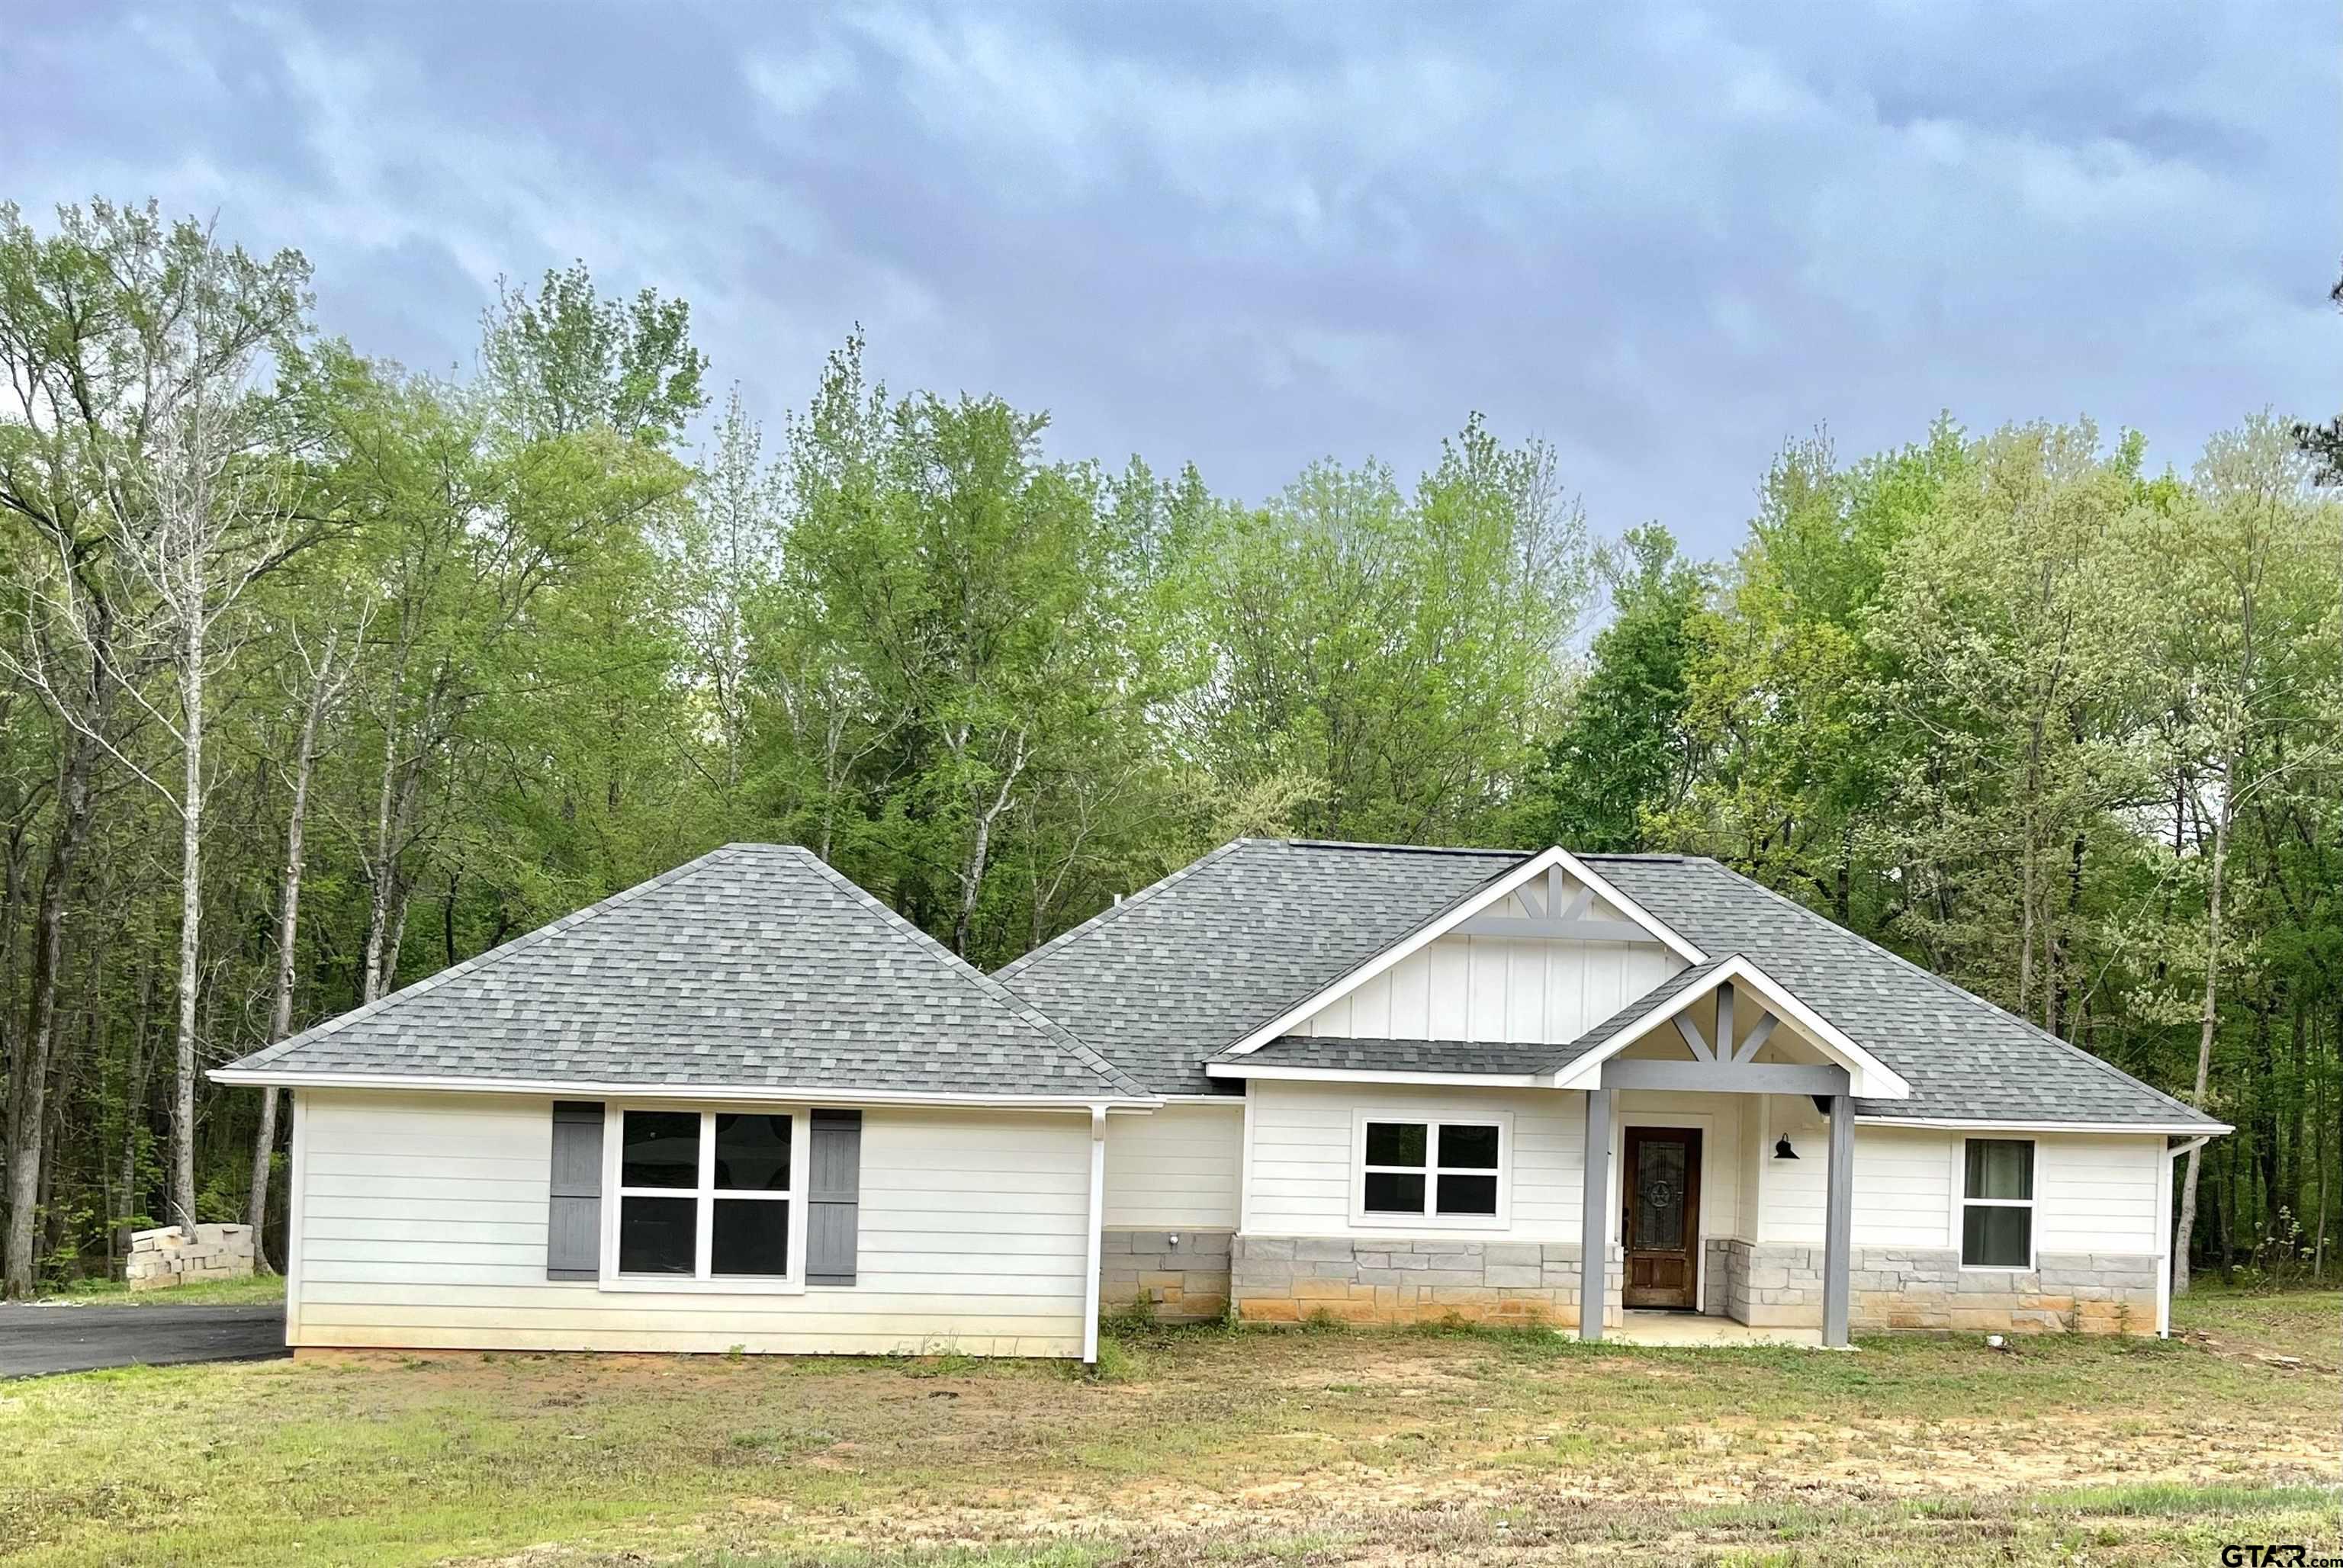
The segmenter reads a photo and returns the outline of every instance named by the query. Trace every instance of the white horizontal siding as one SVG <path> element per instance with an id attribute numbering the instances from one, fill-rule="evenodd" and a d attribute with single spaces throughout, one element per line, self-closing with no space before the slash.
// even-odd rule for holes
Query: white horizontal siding
<path id="1" fill-rule="evenodd" d="M 2157 1252 L 2162 1245 L 2157 1233 L 2157 1184 L 2161 1172 L 2161 1136 L 2006 1133 L 1998 1136 L 2032 1140 L 2036 1146 L 2035 1234 L 2036 1252 Z M 1854 1245 L 1957 1249 L 1961 1242 L 1965 1131 L 1858 1126 L 1855 1136 Z M 1768 1096 L 1766 1143 L 1787 1132 L 1800 1158 L 1793 1162 L 1764 1157 L 1760 1241 L 1820 1245 L 1825 1238 L 1828 1126 L 1806 1101 Z"/>
<path id="2" fill-rule="evenodd" d="M 1106 1126 L 1104 1224 L 1109 1228 L 1181 1230 L 1232 1230 L 1237 1225 L 1243 1101 L 1232 1096 L 1226 1105 L 1168 1105 L 1147 1116 L 1110 1115 Z"/>
<path id="3" fill-rule="evenodd" d="M 2036 1245 L 2037 1251 L 2159 1253 L 2164 1244 L 2158 1231 L 2158 1185 L 2164 1178 L 2163 1137 L 2077 1136 L 2056 1135 L 2037 1139 Z"/>
<path id="4" fill-rule="evenodd" d="M 1938 1248 L 1946 1245 L 1951 1176 L 1945 1134 L 1925 1130 L 1858 1127 L 1855 1133 L 1853 1229 L 1854 1245 Z M 1820 1152 L 1827 1154 L 1826 1132 Z"/>
<path id="5" fill-rule="evenodd" d="M 1566 1241 L 1578 1237 L 1584 1097 L 1575 1093 L 1253 1081 L 1248 1085 L 1253 1103 L 1246 1232 L 1261 1236 L 1454 1235 L 1483 1241 L 1513 1238 Z M 1511 1146 L 1504 1155 L 1510 1184 L 1510 1226 L 1463 1230 L 1400 1224 L 1355 1225 L 1352 1219 L 1354 1121 L 1359 1111 L 1394 1116 L 1467 1120 L 1475 1115 L 1503 1114 L 1512 1117 Z"/>
<path id="6" fill-rule="evenodd" d="M 976 1353 L 1079 1354 L 1088 1248 L 1088 1128 L 1085 1117 L 1031 1113 L 869 1109 L 864 1113 L 857 1285 L 789 1295 L 600 1291 L 593 1282 L 544 1279 L 550 1147 L 550 1101 L 517 1097 L 303 1092 L 296 1343 L 300 1345 L 840 1352 L 879 1353 L 950 1346 Z"/>

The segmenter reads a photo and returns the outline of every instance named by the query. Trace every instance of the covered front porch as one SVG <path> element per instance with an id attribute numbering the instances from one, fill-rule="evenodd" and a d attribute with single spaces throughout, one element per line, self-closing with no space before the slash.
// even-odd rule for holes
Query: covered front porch
<path id="1" fill-rule="evenodd" d="M 1853 1258 L 1855 1097 L 1875 1065 L 1744 958 L 1688 970 L 1676 991 L 1595 1040 L 1554 1073 L 1555 1087 L 1584 1091 L 1581 1236 L 1606 1238 L 1603 1311 L 1581 1307 L 1579 1337 L 1593 1341 L 1613 1333 L 1642 1342 L 1805 1342 L 1843 1347 L 1848 1341 Z"/>

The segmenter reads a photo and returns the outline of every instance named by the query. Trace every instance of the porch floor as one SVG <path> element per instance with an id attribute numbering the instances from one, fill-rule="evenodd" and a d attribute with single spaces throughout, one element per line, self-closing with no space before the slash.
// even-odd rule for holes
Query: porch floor
<path id="1" fill-rule="evenodd" d="M 1784 1345 L 1821 1348 L 1823 1332 L 1818 1329 L 1751 1326 L 1725 1317 L 1674 1312 L 1628 1309 L 1621 1324 L 1604 1327 L 1604 1340 L 1624 1344 L 1676 1347 L 1720 1347 Z M 1562 1331 L 1575 1339 L 1576 1330 Z"/>

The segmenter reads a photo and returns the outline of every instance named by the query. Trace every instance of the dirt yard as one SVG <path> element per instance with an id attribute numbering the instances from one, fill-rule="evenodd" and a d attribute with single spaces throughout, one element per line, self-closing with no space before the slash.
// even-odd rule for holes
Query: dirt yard
<path id="1" fill-rule="evenodd" d="M 0 1553 L 34 1563 L 690 1563 L 975 1565 L 1570 1563 L 1633 1553 L 1664 1562 L 2214 1563 L 2230 1541 L 2302 1541 L 2343 1553 L 2343 1294 L 2191 1300 L 2173 1342 L 2046 1336 L 1997 1353 L 1973 1338 L 1865 1341 L 1860 1352 L 1623 1351 L 1525 1334 L 1202 1332 L 1128 1336 L 1095 1381 L 1061 1366 L 939 1357 L 887 1362 L 369 1354 L 266 1364 L 100 1372 L 0 1386 Z"/>

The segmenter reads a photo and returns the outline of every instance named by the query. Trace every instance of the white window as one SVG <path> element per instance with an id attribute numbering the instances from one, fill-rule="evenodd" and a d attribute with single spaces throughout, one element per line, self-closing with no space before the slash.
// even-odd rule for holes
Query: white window
<path id="1" fill-rule="evenodd" d="M 616 1203 L 605 1234 L 604 1285 L 637 1289 L 795 1289 L 801 1281 L 806 1218 L 799 1199 L 807 1157 L 799 1117 L 792 1112 L 766 1110 L 718 1111 L 639 1107 L 620 1111 L 608 1157 Z"/>
<path id="2" fill-rule="evenodd" d="M 1443 1120 L 1374 1116 L 1362 1118 L 1356 1217 L 1368 1223 L 1421 1220 L 1486 1224 L 1502 1221 L 1504 1202 L 1503 1157 L 1504 1128 L 1502 1120 Z"/>
<path id="3" fill-rule="evenodd" d="M 1966 1267 L 2030 1270 L 2033 1266 L 2033 1214 L 2036 1145 L 2031 1140 L 1971 1139 L 1966 1141 L 1961 1262 Z"/>

